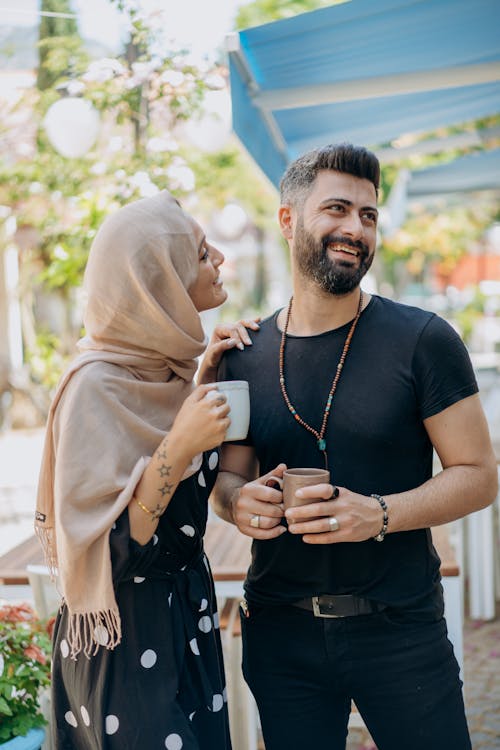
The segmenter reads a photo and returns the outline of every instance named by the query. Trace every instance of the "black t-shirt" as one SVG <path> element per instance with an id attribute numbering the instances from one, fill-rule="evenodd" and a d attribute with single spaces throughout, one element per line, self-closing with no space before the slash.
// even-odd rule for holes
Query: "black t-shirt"
<path id="1" fill-rule="evenodd" d="M 432 476 L 432 446 L 422 421 L 478 390 L 470 360 L 462 341 L 450 325 L 434 314 L 373 296 L 358 322 L 332 403 L 326 434 L 328 460 L 332 482 L 364 495 L 397 493 L 416 488 Z M 353 593 L 394 606 L 441 614 L 442 604 L 438 557 L 433 547 L 429 530 L 420 530 L 388 534 L 382 544 L 373 540 L 325 545 L 307 545 L 300 536 L 286 533 L 274 540 L 253 542 L 251 564 L 245 585 L 248 598 L 258 604 L 288 602 L 312 595 Z M 275 314 L 261 323 L 260 332 L 252 334 L 253 346 L 227 352 L 219 368 L 219 380 L 246 379 L 250 387 L 251 417 L 248 439 L 239 443 L 253 446 L 260 464 L 260 476 L 284 461 L 288 467 L 324 467 L 324 458 L 317 446 L 316 438 L 295 421 L 285 404 L 280 390 L 278 357 L 281 337 Z M 351 322 L 341 327 L 315 336 L 286 336 L 285 374 L 288 396 L 300 416 L 319 431 L 325 405 Z"/>

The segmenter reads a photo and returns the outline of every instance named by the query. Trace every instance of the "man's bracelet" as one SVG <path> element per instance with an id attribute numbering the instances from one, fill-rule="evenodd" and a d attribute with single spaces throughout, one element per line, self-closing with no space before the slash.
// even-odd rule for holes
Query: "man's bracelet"
<path id="1" fill-rule="evenodd" d="M 380 531 L 373 539 L 378 542 L 382 542 L 384 539 L 387 531 L 388 525 L 388 511 L 386 503 L 383 497 L 377 494 L 371 494 L 370 496 L 378 501 L 383 511 L 383 523 L 382 527 Z"/>

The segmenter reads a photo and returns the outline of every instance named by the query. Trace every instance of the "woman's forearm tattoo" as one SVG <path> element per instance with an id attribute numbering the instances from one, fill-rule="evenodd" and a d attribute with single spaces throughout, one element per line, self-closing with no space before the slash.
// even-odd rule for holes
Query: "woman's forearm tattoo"
<path id="1" fill-rule="evenodd" d="M 169 483 L 166 479 L 170 474 L 172 466 L 167 463 L 167 453 L 165 447 L 160 447 L 156 452 L 156 458 L 161 463 L 157 470 L 159 473 L 161 482 L 157 490 L 163 498 L 167 498 L 171 495 L 174 485 L 173 483 Z M 166 508 L 166 505 L 158 503 L 153 512 L 153 520 L 157 520 L 162 514 Z"/>

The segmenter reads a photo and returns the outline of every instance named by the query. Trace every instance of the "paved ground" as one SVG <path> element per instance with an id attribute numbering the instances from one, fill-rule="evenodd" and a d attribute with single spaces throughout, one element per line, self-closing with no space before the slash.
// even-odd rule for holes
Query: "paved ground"
<path id="1" fill-rule="evenodd" d="M 43 430 L 16 430 L 0 432 L 0 554 L 4 553 L 28 537 L 33 533 L 33 526 L 36 488 L 44 435 Z"/>
<path id="2" fill-rule="evenodd" d="M 465 679 L 465 696 L 467 713 L 472 739 L 473 750 L 500 750 L 500 607 L 498 607 L 495 620 L 488 622 L 480 622 L 466 621 L 464 636 Z"/>

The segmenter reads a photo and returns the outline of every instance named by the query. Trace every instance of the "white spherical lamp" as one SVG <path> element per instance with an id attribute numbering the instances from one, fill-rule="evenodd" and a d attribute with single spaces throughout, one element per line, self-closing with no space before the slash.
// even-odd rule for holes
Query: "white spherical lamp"
<path id="1" fill-rule="evenodd" d="M 215 153 L 226 146 L 231 133 L 231 105 L 229 93 L 226 89 L 216 91 L 208 91 L 204 98 L 203 113 L 198 117 L 194 116 L 180 126 L 181 135 L 191 144 L 202 151 L 209 153 Z"/>
<path id="2" fill-rule="evenodd" d="M 49 140 L 52 146 L 62 155 L 69 158 L 78 158 L 85 155 L 95 142 L 98 134 L 100 122 L 99 115 L 90 102 L 82 98 L 69 96 L 61 99 L 52 105 L 47 112 L 43 123 Z"/>
<path id="3" fill-rule="evenodd" d="M 221 211 L 216 213 L 213 217 L 214 228 L 219 236 L 226 240 L 234 240 L 240 237 L 244 230 L 247 226 L 249 221 L 247 214 L 241 206 L 231 203 L 227 203 Z"/>

